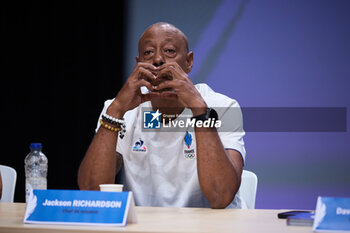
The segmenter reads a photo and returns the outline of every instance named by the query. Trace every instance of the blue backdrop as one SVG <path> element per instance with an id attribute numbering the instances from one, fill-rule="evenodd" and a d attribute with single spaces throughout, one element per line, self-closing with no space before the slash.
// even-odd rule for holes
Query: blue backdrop
<path id="1" fill-rule="evenodd" d="M 147 26 L 159 21 L 169 22 L 180 28 L 189 38 L 190 47 L 194 52 L 194 66 L 190 76 L 194 83 L 206 82 L 216 91 L 238 100 L 242 107 L 345 107 L 350 108 L 350 1 L 332 0 L 268 0 L 264 1 L 254 0 L 192 1 L 133 0 L 128 2 L 127 34 L 125 60 L 127 75 L 134 68 L 137 51 L 137 40 Z M 271 208 L 314 209 L 317 196 L 350 196 L 350 143 L 349 126 L 345 132 L 248 132 L 245 138 L 247 154 L 245 169 L 255 172 L 259 179 L 256 208 Z M 346 115 L 348 123 L 350 117 Z"/>

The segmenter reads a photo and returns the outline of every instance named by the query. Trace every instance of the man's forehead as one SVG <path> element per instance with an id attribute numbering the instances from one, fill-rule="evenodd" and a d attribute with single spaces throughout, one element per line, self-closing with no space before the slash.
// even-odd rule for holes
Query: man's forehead
<path id="1" fill-rule="evenodd" d="M 172 38 L 176 39 L 180 39 L 182 35 L 176 28 L 170 26 L 164 25 L 154 25 L 156 26 L 152 26 L 145 31 L 141 37 L 139 41 L 144 40 L 144 42 L 151 40 L 150 38 L 156 37 L 160 35 L 160 34 L 164 34 L 166 36 L 166 40 L 170 40 Z"/>
<path id="2" fill-rule="evenodd" d="M 187 38 L 186 37 L 179 29 L 174 26 L 170 24 L 164 23 L 159 23 L 152 25 L 148 28 L 145 31 L 140 38 L 139 42 L 139 46 L 144 45 L 153 41 L 153 40 L 158 38 L 161 34 L 165 35 L 165 39 L 162 41 L 166 42 L 170 42 L 179 40 L 184 42 L 185 44 L 185 48 L 188 50 Z"/>
<path id="3" fill-rule="evenodd" d="M 154 40 L 148 37 L 145 37 L 141 42 L 141 38 L 140 41 L 140 43 L 144 44 L 144 45 L 154 42 Z M 163 40 L 161 41 L 164 42 L 175 42 L 173 41 L 177 40 L 172 37 L 167 37 Z"/>

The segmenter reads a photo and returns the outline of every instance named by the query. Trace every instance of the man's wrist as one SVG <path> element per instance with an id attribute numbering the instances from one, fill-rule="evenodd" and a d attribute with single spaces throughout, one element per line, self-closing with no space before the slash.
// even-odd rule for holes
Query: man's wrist
<path id="1" fill-rule="evenodd" d="M 207 111 L 208 107 L 204 101 L 203 102 L 199 104 L 195 107 L 192 107 L 191 109 L 193 116 L 197 116 L 203 114 Z"/>
<path id="2" fill-rule="evenodd" d="M 120 107 L 118 103 L 113 102 L 107 109 L 106 113 L 111 116 L 118 119 L 122 119 L 125 113 L 125 111 Z"/>
<path id="3" fill-rule="evenodd" d="M 205 112 L 202 114 L 193 116 L 192 119 L 195 119 L 197 121 L 203 121 L 201 122 L 208 120 L 212 120 L 217 121 L 218 119 L 218 115 L 216 111 L 214 110 L 216 109 L 211 108 L 207 108 Z"/>

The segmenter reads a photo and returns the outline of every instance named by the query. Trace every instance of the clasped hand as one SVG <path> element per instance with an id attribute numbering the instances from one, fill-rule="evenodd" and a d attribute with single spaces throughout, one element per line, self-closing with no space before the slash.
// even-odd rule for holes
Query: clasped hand
<path id="1" fill-rule="evenodd" d="M 179 65 L 175 62 L 166 63 L 158 67 L 151 65 L 153 64 L 138 62 L 130 76 L 120 91 L 112 104 L 110 112 L 119 111 L 123 116 L 125 112 L 138 106 L 142 103 L 157 98 L 172 100 L 178 101 L 183 107 L 192 108 L 190 109 L 207 107 L 203 99 L 187 75 Z M 150 91 L 147 93 L 142 95 L 140 88 L 144 85 Z"/>

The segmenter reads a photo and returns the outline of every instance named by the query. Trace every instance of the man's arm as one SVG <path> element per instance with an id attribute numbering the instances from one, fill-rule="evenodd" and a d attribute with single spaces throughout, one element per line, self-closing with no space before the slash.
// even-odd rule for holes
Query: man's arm
<path id="1" fill-rule="evenodd" d="M 115 181 L 115 176 L 119 171 L 122 164 L 121 156 L 116 153 L 116 147 L 118 138 L 118 134 L 103 127 L 100 127 L 93 139 L 80 166 L 78 174 L 78 184 L 80 189 L 85 190 L 99 190 L 99 184 L 113 184 Z"/>
<path id="2" fill-rule="evenodd" d="M 231 203 L 237 192 L 240 186 L 243 163 L 241 155 L 237 151 L 231 150 L 225 150 L 215 128 L 196 128 L 195 129 L 197 148 L 197 169 L 200 186 L 203 193 L 209 202 L 212 208 L 225 208 Z M 194 116 L 202 115 L 207 110 L 207 106 L 204 100 L 194 86 L 187 75 L 176 62 L 163 64 L 159 76 L 166 74 L 171 76 L 172 80 L 162 82 L 154 89 L 161 90 L 164 88 L 172 88 L 177 94 L 169 96 L 159 94 L 164 98 L 174 98 L 180 101 L 186 107 L 191 109 Z"/>
<path id="3" fill-rule="evenodd" d="M 196 128 L 195 129 L 197 148 L 197 170 L 201 189 L 204 195 L 208 200 L 212 208 L 225 208 L 232 202 L 240 186 L 243 163 L 241 154 L 234 150 L 225 150 L 215 128 Z"/>
<path id="4" fill-rule="evenodd" d="M 116 174 L 118 173 L 122 164 L 122 157 L 116 153 L 116 148 L 118 141 L 118 134 L 115 132 L 103 127 L 100 127 L 93 139 L 80 166 L 78 173 L 78 184 L 80 189 L 86 189 L 99 190 L 99 184 L 106 183 L 114 183 Z M 111 116 L 118 119 L 123 118 L 125 112 L 138 106 L 142 103 L 149 100 L 149 95 L 143 95 L 140 90 L 140 86 L 146 86 L 150 91 L 154 87 L 148 82 L 155 78 L 151 71 L 157 69 L 152 65 L 139 62 L 134 69 L 132 73 L 114 100 L 108 108 L 106 113 Z"/>

